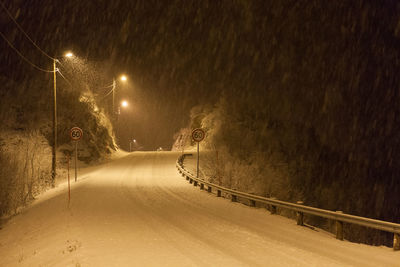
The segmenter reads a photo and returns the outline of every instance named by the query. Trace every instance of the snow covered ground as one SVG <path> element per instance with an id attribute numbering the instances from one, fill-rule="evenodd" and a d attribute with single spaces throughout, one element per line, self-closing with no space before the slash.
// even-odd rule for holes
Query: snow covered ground
<path id="1" fill-rule="evenodd" d="M 191 185 L 176 172 L 175 163 L 179 152 L 137 152 L 117 157 L 108 163 L 92 169 L 81 177 L 77 183 L 72 183 L 71 202 L 68 208 L 66 183 L 45 193 L 30 207 L 7 222 L 0 231 L 0 266 L 400 266 L 400 253 L 386 247 L 375 247 L 336 240 L 331 234 L 297 226 L 294 221 L 280 216 L 271 215 L 264 209 L 251 208 L 244 205 L 216 197 Z"/>

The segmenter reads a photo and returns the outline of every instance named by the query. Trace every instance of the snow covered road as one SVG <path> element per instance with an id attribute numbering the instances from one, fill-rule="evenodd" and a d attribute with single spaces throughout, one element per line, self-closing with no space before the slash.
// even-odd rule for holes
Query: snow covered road
<path id="1" fill-rule="evenodd" d="M 72 186 L 70 207 L 68 207 L 66 186 L 62 185 L 44 194 L 30 207 L 6 223 L 0 231 L 0 266 L 400 266 L 400 253 L 385 247 L 375 247 L 338 241 L 331 234 L 297 226 L 294 221 L 280 216 L 271 215 L 264 209 L 251 208 L 244 205 L 216 197 L 194 187 L 179 175 L 174 165 L 179 153 L 171 152 L 135 152 L 93 169 Z"/>

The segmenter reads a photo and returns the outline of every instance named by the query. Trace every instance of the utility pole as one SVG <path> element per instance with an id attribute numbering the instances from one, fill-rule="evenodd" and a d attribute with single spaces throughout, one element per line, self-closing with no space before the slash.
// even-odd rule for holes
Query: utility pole
<path id="1" fill-rule="evenodd" d="M 56 159 L 57 139 L 57 115 L 56 96 L 56 59 L 54 59 L 53 63 L 54 81 L 53 100 L 53 137 L 52 156 L 52 187 L 55 187 L 56 169 Z"/>
<path id="2" fill-rule="evenodd" d="M 116 82 L 114 78 L 113 77 L 112 92 L 112 111 L 111 113 L 112 119 L 115 119 L 115 96 Z"/>

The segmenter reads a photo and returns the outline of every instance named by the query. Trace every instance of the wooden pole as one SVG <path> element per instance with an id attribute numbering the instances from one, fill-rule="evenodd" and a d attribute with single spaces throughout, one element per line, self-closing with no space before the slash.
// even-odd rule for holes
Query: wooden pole
<path id="1" fill-rule="evenodd" d="M 182 134 L 181 136 L 181 143 L 180 141 L 182 152 L 182 156 L 184 153 L 184 139 L 182 138 L 184 138 Z"/>
<path id="2" fill-rule="evenodd" d="M 112 108 L 111 117 L 113 121 L 115 118 L 115 95 L 116 83 L 115 79 L 113 79 L 112 90 Z"/>
<path id="3" fill-rule="evenodd" d="M 197 142 L 197 176 L 196 176 L 198 179 L 199 175 L 199 142 Z"/>
<path id="4" fill-rule="evenodd" d="M 70 204 L 70 171 L 69 173 L 70 167 L 70 155 L 67 155 L 67 168 L 68 184 L 68 207 Z"/>
<path id="5" fill-rule="evenodd" d="M 78 141 L 75 141 L 75 182 L 77 182 L 77 147 Z"/>
<path id="6" fill-rule="evenodd" d="M 53 137 L 52 156 L 52 187 L 55 187 L 56 169 L 56 159 L 57 139 L 57 116 L 56 97 L 56 59 L 54 59 L 53 64 L 54 79 L 53 96 Z"/>

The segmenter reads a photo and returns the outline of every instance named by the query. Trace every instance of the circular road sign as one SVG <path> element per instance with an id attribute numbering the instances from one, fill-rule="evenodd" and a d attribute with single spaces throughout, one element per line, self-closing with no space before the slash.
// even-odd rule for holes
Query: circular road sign
<path id="1" fill-rule="evenodd" d="M 74 141 L 78 141 L 82 138 L 83 134 L 83 132 L 81 128 L 77 127 L 73 127 L 70 131 L 70 138 Z"/>
<path id="2" fill-rule="evenodd" d="M 205 133 L 203 129 L 197 128 L 192 131 L 192 137 L 195 142 L 199 142 L 203 140 L 205 137 Z"/>

